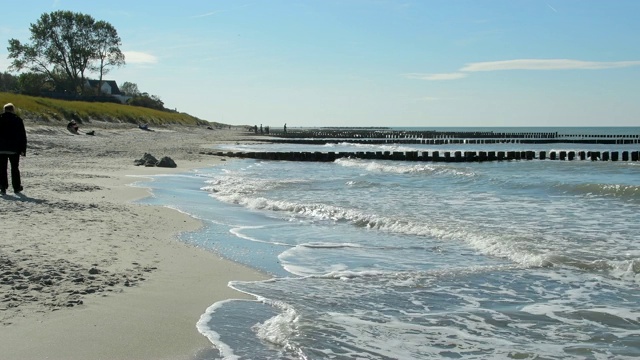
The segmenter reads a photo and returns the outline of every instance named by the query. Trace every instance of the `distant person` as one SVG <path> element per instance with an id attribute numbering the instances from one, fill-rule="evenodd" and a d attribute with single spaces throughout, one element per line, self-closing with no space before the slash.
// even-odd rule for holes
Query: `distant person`
<path id="1" fill-rule="evenodd" d="M 76 121 L 75 120 L 71 120 L 67 125 L 67 130 L 74 134 L 80 134 L 79 127 Z M 91 130 L 93 131 L 84 132 L 84 134 L 94 136 L 95 134 L 95 130 Z"/>
<path id="2" fill-rule="evenodd" d="M 14 193 L 20 193 L 23 189 L 21 182 L 19 167 L 19 155 L 26 156 L 27 140 L 26 133 L 23 120 L 15 114 L 15 106 L 11 103 L 7 103 L 3 108 L 3 112 L 0 116 L 0 193 L 5 196 L 8 185 L 8 173 L 7 175 L 8 162 L 11 166 L 11 176 Z"/>
<path id="3" fill-rule="evenodd" d="M 287 131 L 287 125 L 285 122 L 284 127 L 284 132 L 286 135 Z"/>
<path id="4" fill-rule="evenodd" d="M 71 120 L 68 124 L 67 127 L 68 131 L 72 132 L 74 134 L 78 134 L 79 127 L 76 122 L 75 120 Z"/>
<path id="5" fill-rule="evenodd" d="M 154 131 L 151 129 L 149 129 L 148 123 L 144 123 L 146 124 L 141 124 L 140 123 L 139 128 L 146 131 Z"/>
<path id="6" fill-rule="evenodd" d="M 260 134 L 263 134 L 264 132 L 262 124 L 260 126 Z"/>
<path id="7" fill-rule="evenodd" d="M 254 131 L 256 135 L 258 133 L 258 129 L 257 125 L 254 125 Z"/>

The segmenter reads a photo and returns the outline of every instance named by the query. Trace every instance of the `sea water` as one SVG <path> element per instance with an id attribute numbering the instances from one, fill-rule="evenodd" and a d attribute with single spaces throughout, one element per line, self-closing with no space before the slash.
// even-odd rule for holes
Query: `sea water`
<path id="1" fill-rule="evenodd" d="M 202 220 L 206 226 L 200 231 L 184 234 L 180 239 L 271 275 L 269 281 L 233 282 L 228 285 L 255 297 L 254 301 L 232 300 L 212 304 L 194 326 L 214 344 L 224 359 L 420 359 L 443 358 L 486 359 L 619 359 L 640 357 L 640 162 L 530 160 L 474 163 L 442 163 L 344 159 L 329 163 L 246 160 L 235 159 L 221 165 L 178 175 L 161 176 L 139 185 L 151 188 L 154 195 L 143 202 L 173 207 Z M 640 145 L 563 144 L 421 145 L 357 145 L 345 143 L 321 146 L 277 144 L 229 145 L 217 149 L 245 151 L 509 151 L 513 150 L 640 151 Z M 605 130 L 612 133 L 640 134 L 640 128 Z"/>

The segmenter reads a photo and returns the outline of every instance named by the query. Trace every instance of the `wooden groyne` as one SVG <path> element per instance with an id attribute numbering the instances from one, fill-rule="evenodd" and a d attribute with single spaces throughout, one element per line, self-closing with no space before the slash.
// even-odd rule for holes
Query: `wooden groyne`
<path id="1" fill-rule="evenodd" d="M 283 144 L 299 144 L 318 145 L 343 143 L 364 144 L 378 145 L 385 144 L 402 144 L 411 145 L 415 144 L 434 145 L 461 144 L 507 144 L 511 143 L 524 144 L 555 144 L 559 143 L 582 144 L 609 144 L 613 145 L 636 144 L 640 144 L 640 140 L 636 138 L 591 138 L 569 139 L 549 139 L 511 138 L 489 139 L 446 138 L 431 139 L 419 138 L 399 138 L 377 139 L 360 139 L 356 138 L 334 139 L 305 139 L 303 138 L 295 139 L 256 138 L 250 140 L 263 142 Z"/>
<path id="2" fill-rule="evenodd" d="M 640 134 L 622 134 L 618 135 L 612 134 L 562 134 L 555 132 L 515 132 L 511 133 L 495 132 L 477 132 L 467 131 L 451 132 L 429 131 L 398 131 L 381 129 L 361 130 L 333 129 L 296 129 L 285 132 L 280 130 L 272 130 L 267 133 L 250 133 L 256 137 L 252 140 L 275 143 L 321 144 L 346 142 L 351 143 L 376 144 L 394 143 L 409 144 L 426 144 L 430 145 L 449 144 L 485 144 L 508 143 L 536 144 L 553 143 L 613 144 L 640 144 Z"/>
<path id="3" fill-rule="evenodd" d="M 497 161 L 528 160 L 551 160 L 572 161 L 576 160 L 603 161 L 639 161 L 640 151 L 549 151 L 473 151 L 410 151 L 402 152 L 398 151 L 358 152 L 233 152 L 214 151 L 210 152 L 200 152 L 200 154 L 241 158 L 246 158 L 266 160 L 297 161 L 333 162 L 337 159 L 347 158 L 383 160 L 438 162 L 474 162 Z"/>

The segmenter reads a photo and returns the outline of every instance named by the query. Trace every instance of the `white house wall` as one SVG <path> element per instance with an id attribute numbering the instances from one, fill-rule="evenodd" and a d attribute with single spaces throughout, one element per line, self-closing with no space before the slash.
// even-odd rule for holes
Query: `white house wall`
<path id="1" fill-rule="evenodd" d="M 101 91 L 102 93 L 111 95 L 112 94 L 112 90 L 111 86 L 107 83 L 103 83 L 101 87 Z"/>

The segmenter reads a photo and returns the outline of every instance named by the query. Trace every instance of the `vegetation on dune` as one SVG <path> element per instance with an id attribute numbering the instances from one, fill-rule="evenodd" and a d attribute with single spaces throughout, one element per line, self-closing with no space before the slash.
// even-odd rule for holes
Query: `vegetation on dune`
<path id="1" fill-rule="evenodd" d="M 212 123 L 184 113 L 162 111 L 143 107 L 113 103 L 70 101 L 16 94 L 4 92 L 0 92 L 0 104 L 12 103 L 16 106 L 18 114 L 26 121 L 46 123 L 58 123 L 66 125 L 66 121 L 75 120 L 80 123 L 95 121 L 102 121 L 116 123 L 125 123 L 140 124 L 147 123 L 151 125 L 166 125 L 170 124 L 183 125 L 204 125 L 219 126 L 223 124 Z"/>
<path id="2" fill-rule="evenodd" d="M 11 102 L 16 106 L 18 113 L 27 122 L 36 123 L 65 124 L 71 120 L 82 123 L 101 121 L 110 123 L 164 125 L 202 125 L 218 127 L 225 125 L 199 119 L 188 114 L 165 108 L 161 97 L 140 91 L 136 83 L 124 82 L 121 91 L 115 82 L 102 77 L 112 69 L 126 65 L 124 55 L 120 50 L 121 41 L 116 29 L 108 22 L 95 19 L 90 15 L 68 11 L 56 11 L 44 14 L 28 28 L 31 34 L 29 43 L 15 39 L 9 39 L 8 58 L 11 62 L 8 71 L 20 73 L 16 76 L 0 71 L 0 105 Z M 90 80 L 90 75 L 97 76 L 99 80 Z"/>
<path id="3" fill-rule="evenodd" d="M 22 42 L 17 39 L 10 39 L 8 49 L 9 53 L 8 57 L 11 61 L 10 70 L 19 71 L 28 71 L 33 79 L 41 79 L 40 87 L 55 92 L 65 92 L 82 95 L 91 89 L 86 89 L 85 83 L 88 74 L 93 73 L 98 74 L 101 83 L 103 76 L 113 68 L 125 65 L 125 58 L 120 49 L 121 41 L 116 29 L 109 23 L 105 21 L 97 21 L 90 15 L 65 11 L 55 11 L 42 14 L 38 21 L 30 25 L 30 42 Z"/>

